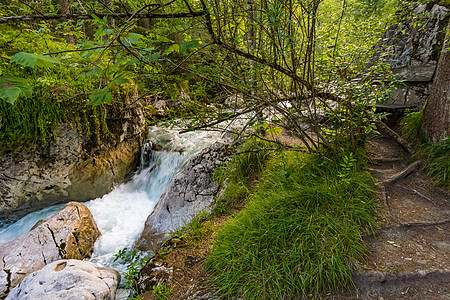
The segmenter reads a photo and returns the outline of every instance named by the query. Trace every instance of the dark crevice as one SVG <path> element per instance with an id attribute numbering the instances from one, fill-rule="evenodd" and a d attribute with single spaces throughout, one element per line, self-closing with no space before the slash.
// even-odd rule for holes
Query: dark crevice
<path id="1" fill-rule="evenodd" d="M 47 262 L 44 254 L 42 251 L 41 255 L 42 253 L 43 260 L 45 265 L 47 265 Z"/>
<path id="2" fill-rule="evenodd" d="M 65 259 L 66 257 L 66 253 L 65 249 L 62 249 L 60 245 L 59 246 L 54 235 L 54 233 L 51 228 L 47 225 L 47 227 L 49 230 L 52 236 L 52 238 L 54 242 L 57 249 L 58 249 L 59 255 L 61 259 Z"/>
<path id="3" fill-rule="evenodd" d="M 79 207 L 77 206 L 75 206 L 79 217 L 81 220 L 80 210 L 79 212 Z"/>
<path id="4" fill-rule="evenodd" d="M 11 273 L 10 269 L 3 269 L 3 270 L 7 275 L 7 279 L 6 277 L 7 282 L 6 286 L 6 290 L 5 294 L 9 294 L 10 291 L 12 287 L 11 277 Z"/>
<path id="5" fill-rule="evenodd" d="M 80 254 L 80 256 L 81 254 L 83 258 L 84 254 L 81 249 L 78 237 L 80 233 L 78 232 L 73 232 L 72 234 L 74 237 L 77 248 Z"/>

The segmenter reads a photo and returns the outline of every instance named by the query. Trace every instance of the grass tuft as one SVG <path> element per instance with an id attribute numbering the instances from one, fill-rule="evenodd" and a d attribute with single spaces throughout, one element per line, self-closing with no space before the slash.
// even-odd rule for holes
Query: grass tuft
<path id="1" fill-rule="evenodd" d="M 294 153 L 287 153 L 278 155 L 271 159 L 246 208 L 224 226 L 218 234 L 211 253 L 207 260 L 207 266 L 212 275 L 212 283 L 217 285 L 221 294 L 226 297 L 242 296 L 247 299 L 280 299 L 300 297 L 351 286 L 351 264 L 353 260 L 362 258 L 365 247 L 361 238 L 362 230 L 371 230 L 375 225 L 373 199 L 374 195 L 369 174 L 360 170 L 354 159 L 350 158 L 336 162 L 320 161 L 320 158 Z"/>
<path id="2" fill-rule="evenodd" d="M 450 189 L 450 137 L 448 137 L 439 143 L 437 144 L 422 143 L 420 152 L 422 156 L 426 157 L 425 170 L 428 176 L 432 178 L 433 182 L 436 184 L 442 185 Z"/>

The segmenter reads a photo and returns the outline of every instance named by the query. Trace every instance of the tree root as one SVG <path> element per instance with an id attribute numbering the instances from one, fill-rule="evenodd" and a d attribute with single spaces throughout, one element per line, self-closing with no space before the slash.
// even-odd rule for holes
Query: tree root
<path id="1" fill-rule="evenodd" d="M 394 175 L 385 181 L 383 182 L 385 186 L 388 185 L 389 185 L 397 181 L 406 177 L 412 173 L 418 170 L 421 165 L 422 165 L 422 161 L 420 160 L 414 162 L 407 167 L 405 169 Z"/>

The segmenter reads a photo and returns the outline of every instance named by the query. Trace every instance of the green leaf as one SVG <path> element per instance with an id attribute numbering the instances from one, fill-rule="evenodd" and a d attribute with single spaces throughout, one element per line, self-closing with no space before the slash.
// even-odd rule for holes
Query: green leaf
<path id="1" fill-rule="evenodd" d="M 179 52 L 180 50 L 180 48 L 178 44 L 174 44 L 172 45 L 165 51 L 164 55 L 167 55 L 173 52 Z"/>
<path id="2" fill-rule="evenodd" d="M 149 56 L 148 55 L 148 59 L 151 61 L 154 61 L 158 59 L 161 55 L 160 52 L 155 52 L 157 53 L 154 53 Z"/>
<path id="3" fill-rule="evenodd" d="M 53 67 L 55 63 L 56 64 L 60 63 L 59 61 L 51 57 L 36 54 L 21 52 L 19 52 L 12 57 L 10 61 L 12 63 L 14 62 L 21 65 L 34 68 L 35 67 Z"/>
<path id="4" fill-rule="evenodd" d="M 107 104 L 111 104 L 112 99 L 112 95 L 108 89 L 108 87 L 102 88 L 104 89 L 94 91 L 90 97 L 90 101 L 86 104 L 89 105 L 96 106 L 104 103 Z"/>
<path id="5" fill-rule="evenodd" d="M 20 94 L 21 90 L 20 88 L 16 87 L 9 87 L 7 88 L 0 88 L 0 98 L 4 99 L 7 102 L 12 104 L 16 101 Z"/>
<path id="6" fill-rule="evenodd" d="M 0 97 L 9 103 L 13 104 L 16 101 L 20 94 L 22 94 L 26 97 L 30 97 L 32 94 L 32 88 L 28 85 L 28 81 L 22 78 L 9 76 L 0 76 Z"/>
<path id="7" fill-rule="evenodd" d="M 159 36 L 156 41 L 157 42 L 170 42 L 170 41 L 167 37 L 161 36 Z"/>
<path id="8" fill-rule="evenodd" d="M 192 48 L 197 48 L 199 45 L 199 40 L 193 40 L 186 42 L 181 45 L 182 54 L 187 55 L 187 51 Z"/>
<path id="9" fill-rule="evenodd" d="M 102 69 L 96 66 L 91 70 L 82 72 L 81 75 L 87 77 L 85 76 L 90 76 L 96 74 L 98 74 L 102 72 Z"/>
<path id="10" fill-rule="evenodd" d="M 115 78 L 112 80 L 118 84 L 124 84 L 128 82 L 128 79 L 116 77 L 117 78 Z"/>

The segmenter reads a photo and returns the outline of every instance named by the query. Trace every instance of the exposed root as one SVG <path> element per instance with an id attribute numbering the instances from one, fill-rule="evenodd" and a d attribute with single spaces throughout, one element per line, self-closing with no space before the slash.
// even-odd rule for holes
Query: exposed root
<path id="1" fill-rule="evenodd" d="M 384 183 L 384 185 L 388 185 L 394 183 L 394 182 L 404 178 L 411 174 L 412 173 L 418 170 L 421 165 L 422 165 L 422 161 L 420 160 L 418 160 L 411 164 L 403 170 L 396 174 L 391 177 L 382 183 Z"/>

